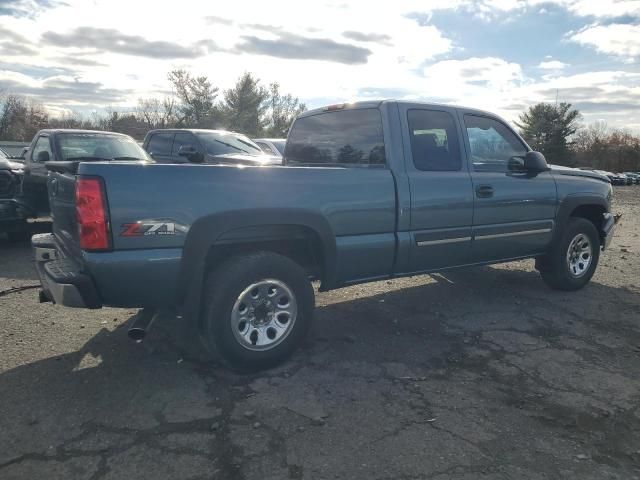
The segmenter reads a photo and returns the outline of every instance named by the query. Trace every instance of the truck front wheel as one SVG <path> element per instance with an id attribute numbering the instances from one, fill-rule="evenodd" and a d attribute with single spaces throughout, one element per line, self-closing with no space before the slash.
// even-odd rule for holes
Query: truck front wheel
<path id="1" fill-rule="evenodd" d="M 571 216 L 563 233 L 547 255 L 537 261 L 537 267 L 546 284 L 555 289 L 569 291 L 577 290 L 585 286 L 590 280 L 595 272 L 598 263 L 600 250 L 600 242 L 598 233 L 593 223 L 586 219 Z"/>
<path id="2" fill-rule="evenodd" d="M 272 367 L 287 359 L 306 337 L 310 327 L 314 306 L 314 292 L 305 270 L 289 258 L 272 252 L 258 252 L 232 258 L 210 273 L 205 286 L 204 296 L 205 306 L 200 328 L 204 346 L 231 368 L 242 371 L 255 371 Z"/>

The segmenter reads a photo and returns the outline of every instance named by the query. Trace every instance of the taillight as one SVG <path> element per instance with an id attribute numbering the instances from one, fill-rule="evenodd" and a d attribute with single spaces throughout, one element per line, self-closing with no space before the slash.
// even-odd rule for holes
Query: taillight
<path id="1" fill-rule="evenodd" d="M 79 232 L 79 239 L 80 247 L 84 250 L 105 250 L 110 248 L 108 218 L 106 208 L 106 200 L 103 185 L 101 180 L 97 178 L 87 178 L 79 177 L 76 182 L 75 200 L 76 202 L 76 216 Z"/>

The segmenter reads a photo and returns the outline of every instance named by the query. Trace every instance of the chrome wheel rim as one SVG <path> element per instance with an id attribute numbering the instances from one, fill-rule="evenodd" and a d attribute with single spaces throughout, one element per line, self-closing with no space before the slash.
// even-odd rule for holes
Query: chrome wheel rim
<path id="1" fill-rule="evenodd" d="M 566 259 L 570 274 L 575 278 L 578 278 L 582 276 L 587 272 L 592 261 L 593 252 L 591 243 L 587 235 L 581 233 L 575 236 L 569 245 Z"/>
<path id="2" fill-rule="evenodd" d="M 264 279 L 250 285 L 239 294 L 233 306 L 231 317 L 231 325 L 234 336 L 240 345 L 249 350 L 256 351 L 262 351 L 272 349 L 283 341 L 291 333 L 297 317 L 297 302 L 292 290 L 283 282 L 273 279 Z"/>

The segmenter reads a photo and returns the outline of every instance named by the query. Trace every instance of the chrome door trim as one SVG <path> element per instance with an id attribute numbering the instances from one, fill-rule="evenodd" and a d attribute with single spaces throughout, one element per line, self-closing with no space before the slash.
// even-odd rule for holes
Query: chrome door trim
<path id="1" fill-rule="evenodd" d="M 481 235 L 475 235 L 473 239 L 480 240 L 491 239 L 509 237 L 516 236 L 531 235 L 538 234 L 549 233 L 553 230 L 550 228 L 545 228 L 543 229 L 529 230 L 523 231 L 511 232 L 495 234 Z"/>
<path id="2" fill-rule="evenodd" d="M 416 242 L 417 246 L 423 246 L 436 245 L 456 243 L 466 242 L 472 240 L 471 235 L 466 237 L 461 237 L 444 239 L 421 241 Z"/>

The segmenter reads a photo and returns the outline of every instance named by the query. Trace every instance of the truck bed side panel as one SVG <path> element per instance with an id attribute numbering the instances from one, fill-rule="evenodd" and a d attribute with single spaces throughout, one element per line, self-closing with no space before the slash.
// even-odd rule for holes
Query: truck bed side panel
<path id="1" fill-rule="evenodd" d="M 391 172 L 383 168 L 244 167 L 207 165 L 147 165 L 90 163 L 81 165 L 79 174 L 100 176 L 105 179 L 115 253 L 128 250 L 182 249 L 192 224 L 198 219 L 220 213 L 253 211 L 259 221 L 261 207 L 268 211 L 283 209 L 282 223 L 287 224 L 286 209 L 308 210 L 327 219 L 336 241 L 336 279 L 341 283 L 370 276 L 374 273 L 392 272 L 395 250 L 395 231 L 396 219 L 395 188 Z M 86 265 L 99 284 L 110 285 L 117 282 L 112 270 L 99 264 L 100 254 L 85 256 Z M 162 277 L 148 263 L 141 278 L 136 277 L 135 288 L 146 289 L 143 285 L 160 281 L 173 288 L 173 262 Z M 123 292 L 108 291 L 106 297 L 118 298 Z M 126 279 L 127 268 L 122 268 L 122 280 Z M 364 251 L 377 255 L 361 256 Z M 130 297 L 135 298 L 140 292 L 132 292 Z M 130 289 L 133 282 L 126 281 Z M 108 305 L 110 298 L 104 298 Z"/>

